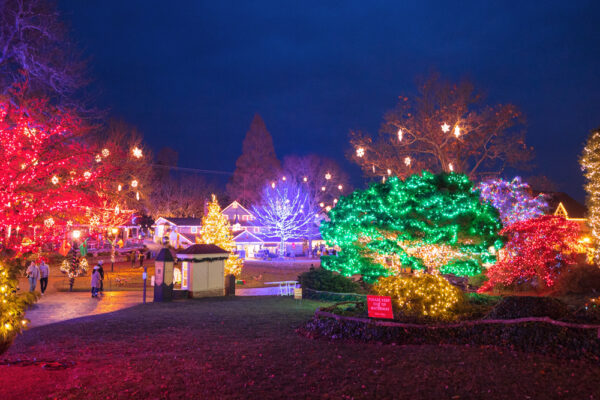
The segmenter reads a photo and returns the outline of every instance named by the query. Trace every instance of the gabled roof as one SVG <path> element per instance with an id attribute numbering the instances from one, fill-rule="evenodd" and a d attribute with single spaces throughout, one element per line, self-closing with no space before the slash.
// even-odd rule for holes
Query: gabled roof
<path id="1" fill-rule="evenodd" d="M 253 233 L 246 231 L 242 231 L 232 239 L 236 242 L 257 243 L 263 243 L 263 240 L 258 237 L 258 236 L 253 234 Z"/>
<path id="2" fill-rule="evenodd" d="M 156 220 L 155 224 L 158 224 L 161 219 L 166 221 L 176 226 L 201 226 L 202 220 L 201 218 L 184 218 L 164 217 L 160 217 Z"/>
<path id="3" fill-rule="evenodd" d="M 586 219 L 587 210 L 585 206 L 577 201 L 567 194 L 563 192 L 545 192 L 544 196 L 550 208 L 550 212 L 554 215 L 561 215 L 565 213 L 567 218 L 572 219 Z"/>
<path id="4" fill-rule="evenodd" d="M 227 254 L 230 252 L 225 250 L 214 244 L 195 244 L 185 249 L 177 252 L 177 254 L 186 254 L 190 255 L 199 254 L 216 254 L 220 253 Z"/>
<path id="5" fill-rule="evenodd" d="M 235 201 L 232 202 L 232 203 L 222 210 L 222 213 L 226 214 L 225 213 L 229 214 L 230 210 L 236 211 L 237 214 L 242 215 L 250 215 L 255 216 L 251 212 L 242 206 L 239 202 Z M 239 209 L 243 210 L 243 213 L 237 213 L 237 210 L 241 210 Z M 237 204 L 237 208 L 233 206 Z"/>
<path id="6" fill-rule="evenodd" d="M 182 233 L 177 233 L 181 236 L 180 237 L 192 244 L 196 243 L 196 235 L 192 234 Z"/>

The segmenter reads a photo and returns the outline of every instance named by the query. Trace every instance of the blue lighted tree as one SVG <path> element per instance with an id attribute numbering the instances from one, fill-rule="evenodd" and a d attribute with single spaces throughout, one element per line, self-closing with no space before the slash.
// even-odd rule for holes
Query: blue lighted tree
<path id="1" fill-rule="evenodd" d="M 523 182 L 521 178 L 517 176 L 511 182 L 503 179 L 491 179 L 480 183 L 477 188 L 480 192 L 480 198 L 484 201 L 491 203 L 498 211 L 501 219 L 504 226 L 508 226 L 514 223 L 531 219 L 544 215 L 548 205 L 543 195 L 533 196 L 528 184 Z"/>
<path id="2" fill-rule="evenodd" d="M 253 210 L 259 223 L 263 226 L 265 235 L 277 237 L 280 241 L 280 256 L 285 255 L 285 244 L 288 239 L 293 238 L 307 238 L 313 234 L 318 220 L 317 214 L 319 210 L 314 203 L 307 192 L 299 185 L 295 182 L 287 181 L 282 181 L 266 185 L 263 190 L 261 203 L 257 206 L 253 206 Z"/>

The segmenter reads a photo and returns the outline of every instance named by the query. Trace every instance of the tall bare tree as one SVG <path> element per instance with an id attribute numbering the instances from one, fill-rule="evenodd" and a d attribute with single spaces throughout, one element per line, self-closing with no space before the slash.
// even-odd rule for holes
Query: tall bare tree
<path id="1" fill-rule="evenodd" d="M 88 83 L 84 77 L 85 65 L 81 56 L 67 36 L 67 30 L 54 5 L 46 0 L 0 0 L 0 90 L 5 94 L 15 82 L 29 80 L 29 89 L 34 93 L 42 92 L 46 95 L 70 104 L 73 94 Z"/>
<path id="2" fill-rule="evenodd" d="M 342 169 L 338 163 L 331 159 L 322 157 L 314 154 L 310 154 L 305 156 L 298 156 L 294 155 L 286 156 L 283 161 L 282 174 L 279 178 L 280 182 L 283 178 L 292 180 L 303 186 L 304 190 L 308 193 L 312 202 L 322 209 L 335 206 L 340 196 L 350 193 L 352 190 L 350 183 L 348 174 Z"/>
<path id="3" fill-rule="evenodd" d="M 465 81 L 455 84 L 440 79 L 438 75 L 432 75 L 419 86 L 418 94 L 414 97 L 402 96 L 396 108 L 386 113 L 379 135 L 375 137 L 359 132 L 351 132 L 352 151 L 349 157 L 361 166 L 366 175 L 382 177 L 393 175 L 403 177 L 422 170 L 434 172 L 462 172 L 474 179 L 500 174 L 506 166 L 523 167 L 532 159 L 532 148 L 526 145 L 523 127 L 523 116 L 516 106 L 509 104 L 485 105 L 482 93 L 478 92 L 470 82 Z"/>

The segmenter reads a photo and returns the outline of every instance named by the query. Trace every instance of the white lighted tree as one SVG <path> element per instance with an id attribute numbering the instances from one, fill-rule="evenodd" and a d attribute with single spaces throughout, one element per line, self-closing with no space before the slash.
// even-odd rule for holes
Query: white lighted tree
<path id="1" fill-rule="evenodd" d="M 580 160 L 580 164 L 586 181 L 585 189 L 587 193 L 588 223 L 591 229 L 592 237 L 594 241 L 595 251 L 594 256 L 596 263 L 600 263 L 600 129 L 592 132 L 588 138 L 587 142 Z"/>
<path id="2" fill-rule="evenodd" d="M 262 201 L 259 206 L 254 206 L 253 209 L 258 221 L 264 228 L 265 235 L 277 237 L 280 241 L 280 254 L 282 257 L 285 253 L 285 244 L 288 239 L 293 238 L 308 238 L 314 231 L 317 221 L 317 217 L 318 210 L 311 200 L 309 195 L 297 182 L 287 181 L 279 182 L 270 184 L 264 187 L 262 195 Z"/>

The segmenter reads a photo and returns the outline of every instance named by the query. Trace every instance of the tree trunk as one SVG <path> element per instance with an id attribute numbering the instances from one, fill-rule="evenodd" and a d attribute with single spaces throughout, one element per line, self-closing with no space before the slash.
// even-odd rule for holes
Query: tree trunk
<path id="1" fill-rule="evenodd" d="M 74 282 L 75 278 L 73 277 L 69 279 L 69 291 L 72 292 L 73 290 Z"/>
<path id="2" fill-rule="evenodd" d="M 282 238 L 280 244 L 280 257 L 282 257 L 282 259 L 285 255 L 285 240 L 286 239 Z"/>

